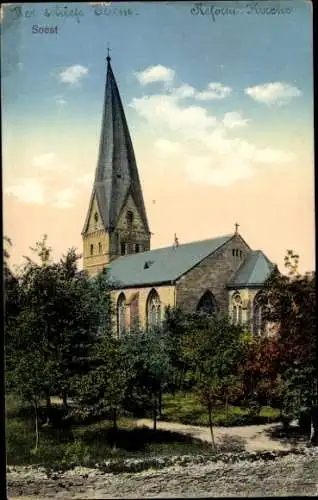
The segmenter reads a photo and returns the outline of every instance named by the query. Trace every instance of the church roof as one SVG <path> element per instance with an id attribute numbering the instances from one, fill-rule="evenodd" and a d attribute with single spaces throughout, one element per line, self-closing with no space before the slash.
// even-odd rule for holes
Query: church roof
<path id="1" fill-rule="evenodd" d="M 91 206 L 95 195 L 105 229 L 112 230 L 116 225 L 122 207 L 129 193 L 131 194 L 148 233 L 149 229 L 138 171 L 132 143 L 120 95 L 110 62 L 111 58 L 107 56 L 107 72 L 102 124 L 98 160 L 88 214 L 84 225 L 83 232 L 87 229 Z"/>
<path id="2" fill-rule="evenodd" d="M 261 250 L 256 250 L 249 253 L 237 272 L 229 285 L 229 288 L 233 288 L 256 287 L 263 285 L 266 280 L 274 269 L 274 265 L 265 255 Z"/>
<path id="3" fill-rule="evenodd" d="M 205 258 L 213 253 L 232 238 L 233 234 L 211 239 L 162 248 L 140 253 L 121 257 L 115 260 L 108 266 L 110 278 L 115 287 L 121 288 L 145 285 L 155 285 L 173 282 L 195 266 Z"/>

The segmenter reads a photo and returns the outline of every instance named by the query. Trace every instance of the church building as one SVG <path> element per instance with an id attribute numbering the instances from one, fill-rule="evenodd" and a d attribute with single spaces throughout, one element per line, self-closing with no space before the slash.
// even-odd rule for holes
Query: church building
<path id="1" fill-rule="evenodd" d="M 82 233 L 83 241 L 83 267 L 91 277 L 107 266 L 109 271 L 116 314 L 116 328 L 119 336 L 126 330 L 138 325 L 142 328 L 150 328 L 161 323 L 167 306 L 179 306 L 186 312 L 202 310 L 209 314 L 229 315 L 235 323 L 244 325 L 256 335 L 263 332 L 269 328 L 262 320 L 261 308 L 258 302 L 258 293 L 275 267 L 261 250 L 252 250 L 239 232 L 237 223 L 232 234 L 220 235 L 201 241 L 179 244 L 176 236 L 174 244 L 168 247 L 150 250 L 151 236 L 133 146 L 117 84 L 111 66 L 111 59 L 108 54 L 106 84 L 99 152 L 93 188 Z"/>

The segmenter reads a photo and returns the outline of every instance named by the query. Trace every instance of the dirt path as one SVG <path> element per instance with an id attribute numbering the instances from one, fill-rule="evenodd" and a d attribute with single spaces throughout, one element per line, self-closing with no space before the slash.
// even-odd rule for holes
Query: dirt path
<path id="1" fill-rule="evenodd" d="M 279 450 L 287 450 L 291 448 L 291 445 L 281 443 L 270 438 L 266 431 L 279 427 L 281 424 L 268 424 L 264 425 L 258 425 L 227 427 L 215 427 L 213 428 L 216 445 L 227 438 L 240 438 L 245 445 L 245 450 L 249 452 L 264 450 L 268 451 Z M 193 426 L 170 422 L 160 421 L 157 424 L 157 429 L 177 432 L 188 435 L 203 441 L 211 442 L 211 437 L 209 428 L 200 426 Z M 151 419 L 139 419 L 135 422 L 138 427 L 144 426 L 152 428 L 153 427 L 153 423 Z"/>
<path id="2" fill-rule="evenodd" d="M 137 473 L 122 473 L 118 474 L 104 473 L 95 469 L 78 468 L 49 478 L 43 470 L 27 470 L 23 467 L 16 468 L 7 475 L 8 487 L 8 497 L 12 500 L 38 500 L 46 498 L 65 499 L 79 499 L 166 498 L 176 497 L 180 498 L 243 497 L 302 496 L 307 495 L 315 497 L 318 493 L 318 456 L 296 456 L 290 455 L 274 461 L 241 462 L 232 464 L 216 463 L 209 462 L 185 466 L 178 466 L 166 467 L 160 470 L 149 470 Z"/>

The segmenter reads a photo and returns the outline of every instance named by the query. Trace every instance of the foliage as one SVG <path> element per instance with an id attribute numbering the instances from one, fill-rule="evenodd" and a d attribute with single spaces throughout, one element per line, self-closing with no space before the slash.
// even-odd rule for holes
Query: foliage
<path id="1" fill-rule="evenodd" d="M 148 332 L 136 331 L 126 335 L 121 341 L 121 348 L 128 371 L 131 375 L 128 394 L 132 394 L 139 399 L 143 399 L 142 395 L 147 398 L 152 404 L 154 423 L 154 428 L 156 428 L 157 412 L 159 400 L 163 391 L 167 388 L 171 379 L 173 371 L 171 366 L 166 335 L 162 330 L 152 330 Z"/>
<path id="2" fill-rule="evenodd" d="M 75 398 L 81 408 L 88 408 L 91 415 L 110 415 L 113 421 L 114 430 L 117 431 L 117 416 L 122 407 L 126 392 L 130 375 L 125 366 L 118 339 L 114 338 L 111 331 L 103 334 L 99 341 L 95 343 L 91 353 L 91 368 L 86 374 L 79 376 L 74 379 L 73 387 Z M 116 444 L 116 436 L 114 436 L 114 447 Z"/>
<path id="3" fill-rule="evenodd" d="M 28 258 L 20 272 L 14 279 L 14 284 L 18 297 L 18 307 L 13 307 L 11 278 L 5 276 L 5 288 L 7 292 L 8 311 L 14 311 L 8 314 L 6 332 L 6 379 L 7 389 L 18 393 L 23 399 L 34 402 L 37 427 L 38 400 L 44 396 L 50 406 L 50 395 L 57 394 L 64 398 L 65 405 L 74 379 L 90 371 L 90 361 L 91 351 L 103 331 L 111 329 L 111 316 L 109 290 L 106 273 L 102 273 L 96 280 L 89 279 L 85 273 L 77 270 L 77 264 L 80 257 L 73 248 L 56 263 L 50 262 L 51 249 L 47 245 L 45 236 L 42 241 L 37 243 L 34 250 L 40 258 L 40 264 Z"/>
<path id="4" fill-rule="evenodd" d="M 290 276 L 285 276 L 276 271 L 267 282 L 262 293 L 261 298 L 267 320 L 277 323 L 278 327 L 276 340 L 280 350 L 277 358 L 276 371 L 282 376 L 284 408 L 294 415 L 302 405 L 311 406 L 317 396 L 315 387 L 317 363 L 316 352 L 316 305 L 315 276 L 306 275 L 302 276 L 297 272 L 298 256 L 288 250 L 285 261 Z M 296 406 L 292 402 L 295 398 L 295 390 L 301 392 L 301 399 Z"/>
<path id="5" fill-rule="evenodd" d="M 244 361 L 242 368 L 243 376 L 243 395 L 245 400 L 255 404 L 259 406 L 266 404 L 271 405 L 273 401 L 277 401 L 279 399 L 281 387 L 280 380 L 277 374 L 280 348 L 277 337 L 256 337 L 252 336 L 247 340 L 245 337 L 246 347 L 246 351 Z"/>
<path id="6" fill-rule="evenodd" d="M 242 329 L 238 326 L 231 324 L 227 318 L 218 318 L 200 315 L 198 325 L 198 327 L 188 333 L 183 342 L 183 350 L 185 358 L 192 368 L 193 377 L 202 400 L 206 406 L 208 412 L 209 424 L 213 446 L 215 447 L 213 434 L 212 421 L 212 409 L 216 400 L 225 397 L 225 403 L 228 407 L 228 399 L 232 392 L 236 392 L 240 384 L 240 367 L 245 348 Z"/>
<path id="7" fill-rule="evenodd" d="M 288 276 L 284 276 L 276 270 L 267 282 L 261 295 L 261 299 L 266 319 L 277 324 L 277 343 L 279 347 L 279 355 L 277 359 L 277 372 L 281 382 L 281 401 L 284 412 L 291 416 L 298 417 L 302 408 L 312 409 L 313 413 L 318 404 L 317 383 L 316 319 L 316 303 L 315 274 L 306 274 L 302 276 L 298 271 L 299 256 L 295 254 L 292 250 L 288 250 L 285 259 L 285 265 L 288 271 Z M 314 440 L 318 443 L 317 431 Z"/>

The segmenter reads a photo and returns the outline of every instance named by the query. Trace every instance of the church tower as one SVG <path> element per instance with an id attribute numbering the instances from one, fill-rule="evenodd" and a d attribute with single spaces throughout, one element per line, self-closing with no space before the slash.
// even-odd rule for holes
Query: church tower
<path id="1" fill-rule="evenodd" d="M 90 275 L 94 275 L 114 259 L 120 256 L 150 250 L 150 232 L 133 148 L 119 92 L 110 63 L 111 59 L 108 53 L 107 62 L 107 75 L 99 152 L 94 183 L 84 227 L 82 231 L 83 243 L 83 267 Z"/>

